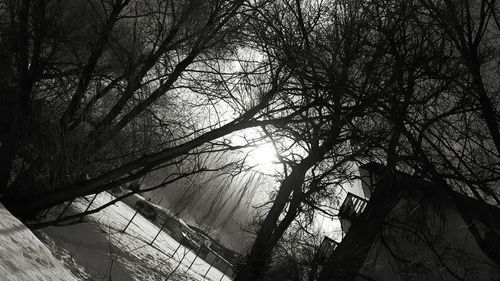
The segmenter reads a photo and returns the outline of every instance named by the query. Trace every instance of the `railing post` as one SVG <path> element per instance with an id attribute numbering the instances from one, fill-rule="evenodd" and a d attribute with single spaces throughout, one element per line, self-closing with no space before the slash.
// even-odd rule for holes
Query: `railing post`
<path id="1" fill-rule="evenodd" d="M 126 226 L 122 231 L 122 233 L 124 233 L 133 220 L 137 214 L 138 213 L 138 209 L 137 209 L 134 214 L 133 216 L 129 221 Z"/>
<path id="2" fill-rule="evenodd" d="M 198 257 L 198 253 L 202 246 L 200 246 L 195 253 L 195 257 L 191 263 L 188 268 L 189 271 L 190 269 L 191 268 L 195 261 Z"/>
<path id="3" fill-rule="evenodd" d="M 175 257 L 174 256 L 177 252 L 181 246 L 180 242 L 178 246 L 172 255 L 169 257 L 171 258 Z"/>
<path id="4" fill-rule="evenodd" d="M 150 245 L 153 245 L 154 242 L 162 231 L 169 219 L 168 217 L 163 223 L 160 228 L 158 232 L 150 243 Z"/>
<path id="5" fill-rule="evenodd" d="M 218 280 L 220 281 L 224 278 L 226 270 L 221 271 L 222 273 L 222 275 L 220 279 Z"/>
<path id="6" fill-rule="evenodd" d="M 214 262 L 213 260 L 210 264 L 210 265 L 208 269 L 203 276 L 203 278 L 206 278 L 206 276 L 212 267 L 213 267 L 213 262 Z"/>
<path id="7" fill-rule="evenodd" d="M 98 195 L 100 193 L 96 193 L 88 205 L 85 210 L 82 214 L 82 216 L 80 216 L 79 221 L 80 222 L 82 221 L 84 216 L 85 216 L 85 214 L 90 208 L 94 201 Z"/>

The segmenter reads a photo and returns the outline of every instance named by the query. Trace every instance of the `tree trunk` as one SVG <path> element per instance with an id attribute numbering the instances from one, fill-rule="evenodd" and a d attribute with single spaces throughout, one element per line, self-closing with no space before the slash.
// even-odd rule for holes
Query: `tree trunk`
<path id="1" fill-rule="evenodd" d="M 270 262 L 271 255 L 274 248 L 283 234 L 296 216 L 298 207 L 302 201 L 301 189 L 304 182 L 307 171 L 314 165 L 320 162 L 332 146 L 340 132 L 340 126 L 333 131 L 329 139 L 327 139 L 323 145 L 315 148 L 310 152 L 309 156 L 303 159 L 297 166 L 293 167 L 291 173 L 282 181 L 277 195 L 270 210 L 260 228 L 258 232 L 250 253 L 246 264 L 236 277 L 234 281 L 252 281 L 261 280 L 265 271 L 266 267 Z M 289 205 L 289 209 L 283 220 L 278 224 L 279 218 L 289 201 L 291 193 L 295 193 Z"/>
<path id="2" fill-rule="evenodd" d="M 470 71 L 472 72 L 473 80 L 476 87 L 477 94 L 479 102 L 481 106 L 481 113 L 489 131 L 497 151 L 497 156 L 500 156 L 500 132 L 496 117 L 496 113 L 490 98 L 489 97 L 481 76 L 479 63 L 476 56 L 474 59 L 469 64 Z"/>
<path id="3" fill-rule="evenodd" d="M 280 186 L 278 193 L 270 210 L 260 228 L 258 232 L 247 261 L 244 267 L 238 274 L 234 280 L 237 281 L 253 281 L 260 280 L 264 271 L 269 263 L 273 250 L 280 238 L 275 231 L 278 228 L 277 223 L 281 214 L 284 210 L 291 194 L 295 190 L 299 190 L 304 181 L 305 175 L 309 167 L 298 166 L 293 169 L 289 176 L 284 179 Z"/>

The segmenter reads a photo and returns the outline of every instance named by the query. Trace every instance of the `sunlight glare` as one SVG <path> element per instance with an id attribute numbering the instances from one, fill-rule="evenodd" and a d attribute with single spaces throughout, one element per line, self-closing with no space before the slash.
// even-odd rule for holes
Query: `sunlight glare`
<path id="1" fill-rule="evenodd" d="M 249 164 L 252 165 L 262 165 L 264 166 L 276 164 L 277 159 L 276 152 L 272 144 L 266 143 L 268 144 L 263 144 L 259 145 L 251 150 L 248 155 Z"/>

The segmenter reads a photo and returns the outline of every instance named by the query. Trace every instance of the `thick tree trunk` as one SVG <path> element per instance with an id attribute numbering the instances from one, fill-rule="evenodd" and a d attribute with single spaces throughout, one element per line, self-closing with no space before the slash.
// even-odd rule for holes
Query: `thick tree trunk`
<path id="1" fill-rule="evenodd" d="M 250 253 L 246 264 L 236 277 L 234 281 L 254 281 L 261 280 L 266 269 L 270 262 L 273 250 L 276 245 L 297 214 L 297 210 L 302 200 L 301 188 L 304 182 L 307 171 L 314 165 L 320 162 L 332 146 L 340 132 L 340 126 L 331 132 L 333 133 L 322 146 L 316 147 L 310 152 L 309 156 L 303 159 L 297 166 L 293 167 L 291 172 L 282 182 L 272 206 L 258 232 Z M 290 201 L 288 212 L 278 225 L 279 218 L 289 201 Z M 291 200 L 290 197 L 293 192 L 294 194 Z"/>
<path id="2" fill-rule="evenodd" d="M 467 11 L 461 10 L 463 6 L 456 6 L 454 1 L 445 1 L 446 9 L 442 15 L 450 22 L 444 22 L 444 29 L 452 40 L 460 53 L 472 77 L 473 84 L 476 89 L 477 100 L 479 101 L 482 116 L 484 120 L 499 156 L 500 156 L 500 131 L 497 120 L 497 114 L 491 99 L 488 94 L 486 87 L 483 82 L 483 78 L 481 73 L 482 61 L 484 55 L 481 51 L 481 41 L 488 36 L 484 36 L 488 29 L 488 24 L 484 25 L 476 25 L 475 20 L 479 22 L 488 22 L 488 18 L 492 14 L 485 13 L 483 9 L 489 6 L 488 1 L 481 1 L 481 13 L 476 15 L 479 19 L 472 19 L 470 14 L 468 18 L 463 18 L 463 13 L 470 13 L 467 6 Z M 463 28 L 463 25 L 467 25 L 472 28 L 468 30 Z M 474 35 L 472 27 L 477 28 Z M 496 7 L 492 7 L 494 11 Z"/>
<path id="3" fill-rule="evenodd" d="M 264 271 L 269 263 L 273 250 L 279 240 L 278 234 L 274 232 L 278 229 L 277 223 L 289 200 L 290 196 L 294 190 L 299 190 L 304 181 L 305 175 L 309 167 L 297 166 L 283 181 L 280 186 L 278 193 L 270 210 L 260 228 L 258 232 L 247 261 L 245 265 L 235 278 L 235 281 L 252 281 L 260 280 Z"/>
<path id="4" fill-rule="evenodd" d="M 496 113 L 490 98 L 488 94 L 484 84 L 481 76 L 479 63 L 476 57 L 469 65 L 470 70 L 472 73 L 474 84 L 475 84 L 478 98 L 478 100 L 481 106 L 481 113 L 489 131 L 497 151 L 497 155 L 500 156 L 500 132 L 499 127 L 497 122 Z"/>

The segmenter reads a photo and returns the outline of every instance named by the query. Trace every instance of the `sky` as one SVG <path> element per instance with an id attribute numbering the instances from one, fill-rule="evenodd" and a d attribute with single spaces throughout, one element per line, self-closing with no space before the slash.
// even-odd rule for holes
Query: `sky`
<path id="1" fill-rule="evenodd" d="M 189 224 L 195 224 L 209 233 L 215 239 L 219 239 L 222 244 L 240 253 L 244 254 L 250 249 L 253 238 L 253 234 L 245 232 L 247 226 L 259 212 L 256 208 L 269 200 L 270 193 L 279 186 L 279 182 L 272 175 L 280 170 L 281 164 L 277 164 L 272 145 L 268 144 L 263 144 L 242 153 L 248 153 L 247 162 L 252 165 L 258 165 L 254 170 L 232 177 L 215 173 L 209 173 L 188 179 L 180 180 L 165 187 L 144 195 L 153 202 L 162 206 L 173 210 Z M 316 214 L 311 228 L 317 230 L 321 235 L 325 235 L 337 241 L 341 241 L 342 233 L 338 219 Z M 341 203 L 348 191 L 360 196 L 365 197 L 359 180 L 351 184 L 347 183 L 338 188 Z M 154 184 L 163 178 L 170 171 L 163 170 L 151 175 L 145 182 L 146 186 Z M 215 162 L 224 160 L 224 158 L 216 158 Z"/>

